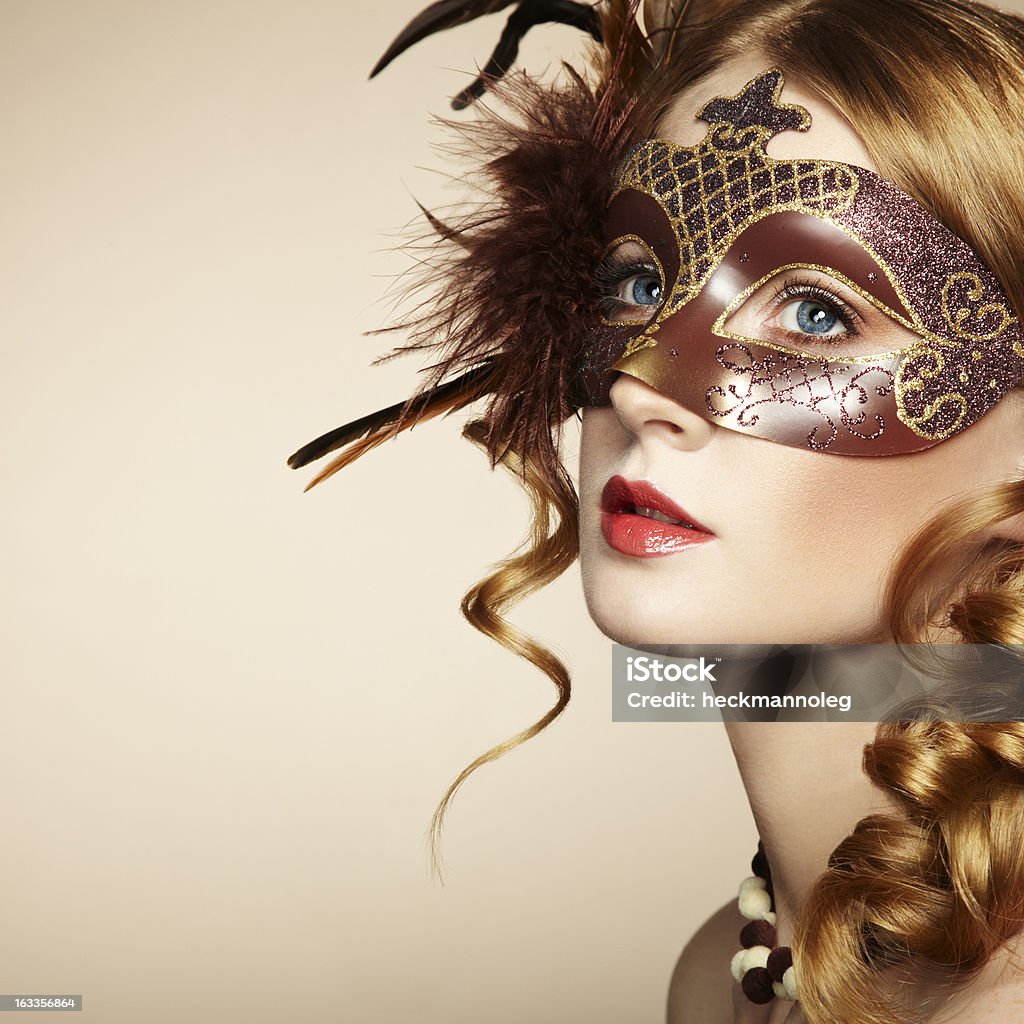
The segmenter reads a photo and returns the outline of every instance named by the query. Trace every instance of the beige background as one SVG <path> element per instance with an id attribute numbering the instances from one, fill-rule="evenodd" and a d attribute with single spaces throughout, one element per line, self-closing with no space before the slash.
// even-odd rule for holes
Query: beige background
<path id="1" fill-rule="evenodd" d="M 430 881 L 423 837 L 436 800 L 466 762 L 543 714 L 554 691 L 536 671 L 477 635 L 458 615 L 461 592 L 525 532 L 525 500 L 458 436 L 459 420 L 427 425 L 307 495 L 285 456 L 317 433 L 407 394 L 416 364 L 367 368 L 385 345 L 360 333 L 387 321 L 387 278 L 408 264 L 389 250 L 421 200 L 444 201 L 428 112 L 440 114 L 474 62 L 486 58 L 504 20 L 494 16 L 416 47 L 373 84 L 364 79 L 375 58 L 424 1 L 278 0 L 5 0 L 0 3 L 0 274 L 3 282 L 4 568 L 0 992 L 81 992 L 93 1022 L 558 1022 L 659 1022 L 669 974 L 683 941 L 744 875 L 756 837 L 723 735 L 713 726 L 623 725 L 609 722 L 609 644 L 587 620 L 576 571 L 520 608 L 515 620 L 557 644 L 575 671 L 576 692 L 568 713 L 542 736 L 474 776 L 455 803 L 446 837 L 447 885 Z M 536 31 L 523 56 L 535 72 L 579 45 L 571 29 Z"/>

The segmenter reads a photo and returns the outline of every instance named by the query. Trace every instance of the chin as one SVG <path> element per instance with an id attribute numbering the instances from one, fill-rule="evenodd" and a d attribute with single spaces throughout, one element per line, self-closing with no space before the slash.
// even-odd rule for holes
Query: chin
<path id="1" fill-rule="evenodd" d="M 690 553 L 635 563 L 609 556 L 598 538 L 588 537 L 581 546 L 581 576 L 587 609 L 594 624 L 611 641 L 644 650 L 656 645 L 772 645 L 882 642 L 880 588 L 873 585 L 855 588 L 823 582 L 804 571 L 780 566 L 778 572 L 737 572 L 727 560 L 700 561 L 689 558 Z M 771 580 L 770 585 L 758 585 L 763 577 Z"/>
<path id="2" fill-rule="evenodd" d="M 697 614 L 667 607 L 653 597 L 650 590 L 634 593 L 627 588 L 606 586 L 584 573 L 584 595 L 590 617 L 601 633 L 614 642 L 638 649 L 652 649 L 659 646 L 686 644 L 731 643 L 742 642 L 736 636 L 736 622 L 722 622 L 717 615 Z"/>
<path id="3" fill-rule="evenodd" d="M 605 586 L 593 576 L 584 574 L 584 593 L 588 612 L 596 627 L 612 641 L 637 649 L 655 652 L 669 645 L 778 645 L 882 642 L 881 631 L 862 623 L 813 620 L 810 616 L 756 618 L 749 607 L 742 608 L 733 603 L 725 608 L 700 599 L 687 608 L 669 607 L 653 598 L 650 591 L 635 593 L 626 588 Z"/>

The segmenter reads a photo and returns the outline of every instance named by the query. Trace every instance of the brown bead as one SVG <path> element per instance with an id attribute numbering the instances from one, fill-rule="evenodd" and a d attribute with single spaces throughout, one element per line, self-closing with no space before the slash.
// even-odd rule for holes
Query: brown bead
<path id="1" fill-rule="evenodd" d="M 774 991 L 772 985 L 772 979 L 766 968 L 756 967 L 750 969 L 744 974 L 741 984 L 742 990 L 749 1000 L 757 1004 L 763 1004 L 769 1002 L 774 996 Z"/>
<path id="2" fill-rule="evenodd" d="M 770 876 L 770 871 L 767 858 L 763 848 L 759 844 L 759 849 L 752 859 L 751 864 L 752 874 L 767 881 Z"/>
<path id="3" fill-rule="evenodd" d="M 747 923 L 740 932 L 740 944 L 745 948 L 761 945 L 770 949 L 775 946 L 776 934 L 776 929 L 765 920 L 755 920 Z"/>
<path id="4" fill-rule="evenodd" d="M 768 958 L 766 968 L 770 975 L 773 981 L 781 983 L 785 972 L 793 964 L 792 952 L 790 947 L 784 946 L 772 950 Z"/>

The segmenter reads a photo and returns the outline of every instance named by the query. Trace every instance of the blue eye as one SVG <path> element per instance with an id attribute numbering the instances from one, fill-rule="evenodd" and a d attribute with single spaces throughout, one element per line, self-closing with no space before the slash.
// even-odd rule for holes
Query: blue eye
<path id="1" fill-rule="evenodd" d="M 764 307 L 765 325 L 770 328 L 781 329 L 789 341 L 797 346 L 807 339 L 827 339 L 829 343 L 859 336 L 861 332 L 857 326 L 865 320 L 858 311 L 829 289 L 811 280 L 790 277 Z"/>
<path id="2" fill-rule="evenodd" d="M 827 304 L 816 300 L 801 302 L 796 311 L 796 320 L 800 329 L 808 333 L 825 334 L 831 331 L 839 321 L 838 313 Z"/>
<path id="3" fill-rule="evenodd" d="M 606 255 L 594 272 L 600 314 L 607 320 L 627 322 L 634 322 L 651 317 L 664 300 L 664 287 L 659 265 L 649 247 L 634 239 L 629 239 Z"/>
<path id="4" fill-rule="evenodd" d="M 624 290 L 629 294 L 629 301 L 636 305 L 656 305 L 661 302 L 662 294 L 662 287 L 660 278 L 646 274 L 636 276 L 624 282 Z M 630 285 L 632 281 L 632 287 L 625 287 Z"/>

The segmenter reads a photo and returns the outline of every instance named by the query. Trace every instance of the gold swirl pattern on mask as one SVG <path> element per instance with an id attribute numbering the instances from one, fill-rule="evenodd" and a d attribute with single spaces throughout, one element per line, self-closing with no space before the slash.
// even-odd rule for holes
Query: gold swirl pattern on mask
<path id="1" fill-rule="evenodd" d="M 656 338 L 645 334 L 641 334 L 629 340 L 624 348 L 620 358 L 625 358 L 645 349 L 657 346 L 658 342 Z"/>
<path id="2" fill-rule="evenodd" d="M 715 386 L 706 391 L 705 402 L 709 415 L 719 419 L 730 416 L 738 426 L 749 429 L 758 425 L 759 410 L 787 405 L 806 410 L 821 421 L 806 436 L 806 444 L 810 449 L 827 450 L 837 441 L 840 425 L 850 434 L 868 442 L 881 437 L 886 426 L 878 415 L 868 424 L 869 416 L 862 410 L 853 414 L 850 409 L 867 403 L 870 391 L 880 395 L 888 395 L 893 385 L 893 373 L 878 363 L 861 368 L 851 362 L 833 362 L 823 357 L 769 348 L 761 358 L 756 357 L 747 344 L 733 343 L 721 347 L 716 354 L 717 363 L 743 383 L 731 383 L 727 387 Z M 838 418 L 831 414 L 837 409 Z"/>
<path id="3" fill-rule="evenodd" d="M 976 273 L 957 272 L 949 275 L 942 287 L 941 296 L 943 314 L 953 333 L 957 338 L 972 341 L 989 341 L 997 338 L 1011 325 L 1018 321 L 1004 303 L 990 302 L 978 305 L 984 294 L 984 286 Z M 996 326 L 984 332 L 964 330 L 964 322 L 971 321 L 981 324 L 994 316 L 997 320 Z M 1024 356 L 1019 342 L 1014 342 L 1013 349 L 1016 355 Z M 962 294 L 954 295 L 962 289 Z"/>
<path id="4" fill-rule="evenodd" d="M 925 345 L 908 353 L 898 368 L 896 374 L 895 398 L 899 417 L 914 433 L 925 439 L 938 441 L 948 438 L 960 428 L 968 412 L 968 398 L 959 390 L 944 393 L 931 400 L 918 412 L 911 411 L 908 403 L 914 395 L 924 392 L 929 382 L 941 376 L 946 368 L 946 356 L 941 349 Z"/>

